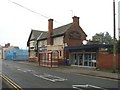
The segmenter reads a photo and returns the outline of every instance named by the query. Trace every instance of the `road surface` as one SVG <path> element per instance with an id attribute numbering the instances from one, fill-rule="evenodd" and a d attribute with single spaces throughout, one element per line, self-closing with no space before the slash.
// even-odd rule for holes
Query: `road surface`
<path id="1" fill-rule="evenodd" d="M 19 63 L 15 61 L 3 61 L 2 64 L 2 73 L 8 77 L 18 85 L 23 88 L 54 88 L 78 88 L 76 89 L 83 88 L 95 88 L 95 90 L 99 89 L 100 90 L 107 90 L 111 89 L 111 90 L 119 87 L 118 82 L 117 80 L 113 80 L 100 78 L 86 76 L 68 73 L 64 73 L 55 71 L 51 68 L 47 68 L 43 67 L 28 65 Z"/>

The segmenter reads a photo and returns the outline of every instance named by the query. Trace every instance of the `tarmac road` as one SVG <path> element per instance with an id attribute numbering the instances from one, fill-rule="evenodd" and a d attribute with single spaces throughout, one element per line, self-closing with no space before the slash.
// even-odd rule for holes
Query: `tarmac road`
<path id="1" fill-rule="evenodd" d="M 105 79 L 101 78 L 89 77 L 90 76 L 77 75 L 69 73 L 65 73 L 59 72 L 52 70 L 52 68 L 48 68 L 36 66 L 32 66 L 23 64 L 17 63 L 14 61 L 3 61 L 2 66 L 2 72 L 17 84 L 21 87 L 24 88 L 74 88 L 72 87 L 76 88 L 76 87 L 78 88 L 84 85 L 84 87 L 93 86 L 91 87 L 98 88 L 101 90 L 105 90 L 104 89 L 106 90 L 105 88 L 107 88 L 107 90 L 109 90 L 110 89 L 112 90 L 114 88 L 114 90 L 115 90 L 115 88 L 118 88 L 119 84 L 118 86 L 118 81 L 114 80 Z M 94 89 L 96 90 L 98 89 Z"/>
<path id="2" fill-rule="evenodd" d="M 12 90 L 12 87 L 9 86 L 8 83 L 3 80 L 2 81 L 2 90 Z"/>

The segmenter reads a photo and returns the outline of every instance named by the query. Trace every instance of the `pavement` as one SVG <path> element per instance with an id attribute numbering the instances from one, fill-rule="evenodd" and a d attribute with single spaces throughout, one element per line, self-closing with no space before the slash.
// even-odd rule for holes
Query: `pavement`
<path id="1" fill-rule="evenodd" d="M 52 70 L 64 73 L 68 73 L 80 75 L 85 75 L 98 77 L 112 79 L 116 80 L 120 80 L 120 74 L 116 73 L 112 73 L 103 71 L 100 71 L 96 70 L 96 68 L 80 67 L 76 66 L 62 66 L 62 65 L 58 67 L 55 67 L 49 70 Z M 18 63 L 20 63 L 30 65 L 39 66 L 39 63 L 38 62 L 34 62 L 22 61 L 18 61 Z M 47 68 L 51 68 L 49 67 L 44 67 Z M 42 67 L 41 65 L 40 67 Z"/>

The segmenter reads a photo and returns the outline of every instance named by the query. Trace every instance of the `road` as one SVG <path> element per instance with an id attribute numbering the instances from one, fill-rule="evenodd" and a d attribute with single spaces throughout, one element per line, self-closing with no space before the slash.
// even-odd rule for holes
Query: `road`
<path id="1" fill-rule="evenodd" d="M 48 68 L 36 66 L 28 65 L 19 63 L 15 61 L 3 61 L 2 64 L 2 73 L 8 77 L 18 85 L 23 88 L 25 89 L 26 88 L 72 88 L 70 89 L 74 88 L 85 87 L 83 88 L 89 87 L 87 88 L 98 88 L 100 90 L 107 90 L 111 89 L 112 90 L 114 88 L 118 88 L 118 81 L 116 80 L 112 80 L 100 78 L 98 78 L 86 76 L 74 74 L 58 72 L 53 70 L 52 68 Z M 96 90 L 98 89 L 94 89 Z"/>
<path id="2" fill-rule="evenodd" d="M 2 85 L 1 89 L 4 90 L 14 90 L 14 89 L 9 83 L 2 79 Z"/>

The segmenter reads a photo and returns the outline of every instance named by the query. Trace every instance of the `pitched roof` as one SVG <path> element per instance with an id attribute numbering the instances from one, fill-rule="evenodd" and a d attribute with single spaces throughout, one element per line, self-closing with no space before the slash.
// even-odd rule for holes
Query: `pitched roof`
<path id="1" fill-rule="evenodd" d="M 48 35 L 47 30 L 46 32 L 42 32 L 38 38 L 36 39 L 39 40 L 47 39 L 47 33 Z"/>
<path id="2" fill-rule="evenodd" d="M 69 23 L 69 24 L 64 25 L 54 29 L 53 30 L 52 36 L 54 36 L 52 37 L 64 34 L 67 30 L 68 29 L 69 29 L 72 24 L 73 23 Z M 37 39 L 40 40 L 47 39 L 47 34 L 49 33 L 45 32 L 42 32 L 41 36 Z"/>
<path id="3" fill-rule="evenodd" d="M 31 30 L 31 32 L 27 42 L 27 46 L 29 46 L 29 41 L 33 40 L 37 40 L 41 33 L 45 32 L 45 31 L 33 30 Z M 47 32 L 46 31 L 46 33 L 47 33 Z"/>
<path id="4" fill-rule="evenodd" d="M 70 23 L 65 25 L 64 25 L 54 29 L 53 30 L 52 36 L 55 36 L 64 34 L 72 25 L 72 23 Z"/>
<path id="5" fill-rule="evenodd" d="M 33 30 L 32 29 L 31 34 L 30 40 L 37 40 L 37 39 L 42 32 L 45 32 L 43 31 Z"/>
<path id="6" fill-rule="evenodd" d="M 28 46 L 28 42 L 31 40 L 40 40 L 47 39 L 48 34 L 47 36 L 48 32 L 46 31 L 44 31 L 32 30 L 27 43 Z M 53 29 L 52 36 L 53 37 L 57 36 L 62 35 L 73 25 L 73 23 L 69 23 L 69 24 L 64 25 L 57 28 Z M 83 31 L 81 27 L 80 27 L 84 34 L 86 35 L 84 31 Z"/>

